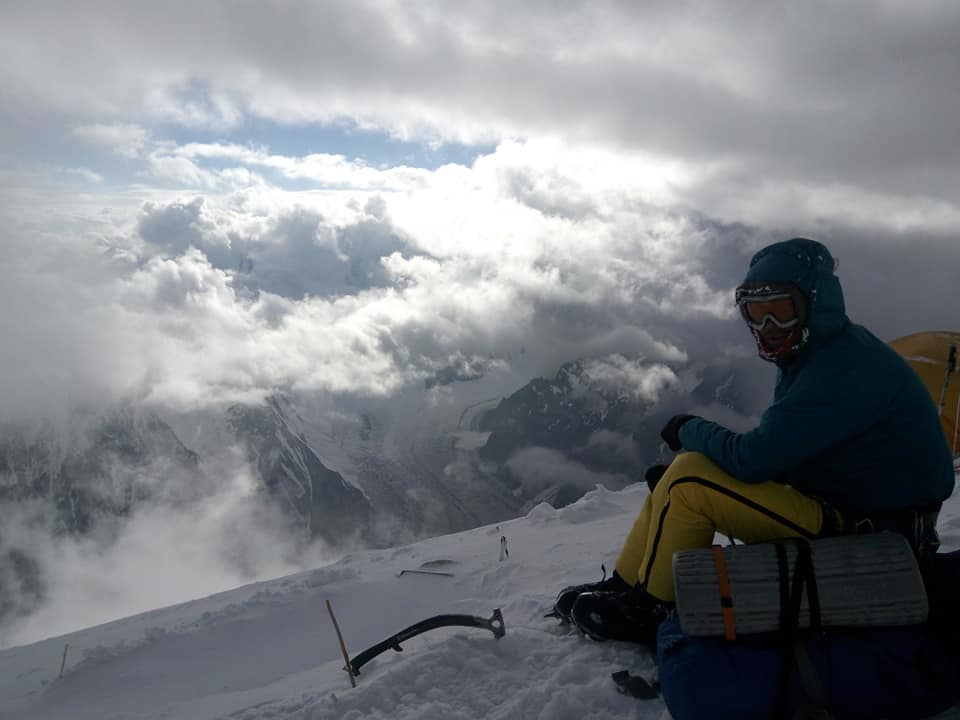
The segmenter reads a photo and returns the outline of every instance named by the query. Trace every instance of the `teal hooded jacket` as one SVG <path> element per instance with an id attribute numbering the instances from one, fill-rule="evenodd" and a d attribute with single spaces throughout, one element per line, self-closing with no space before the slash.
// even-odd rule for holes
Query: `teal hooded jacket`
<path id="1" fill-rule="evenodd" d="M 950 497 L 955 483 L 952 459 L 932 397 L 918 376 L 896 352 L 863 327 L 850 322 L 846 315 L 842 290 L 835 272 L 835 261 L 825 246 L 812 240 L 797 238 L 768 246 L 753 257 L 745 281 L 795 283 L 808 298 L 807 340 L 796 355 L 780 365 L 772 404 L 762 415 L 758 428 L 739 434 L 703 418 L 693 418 L 682 426 L 678 435 L 685 450 L 701 452 L 732 476 L 746 483 L 779 481 L 831 503 L 851 517 L 932 504 Z"/>

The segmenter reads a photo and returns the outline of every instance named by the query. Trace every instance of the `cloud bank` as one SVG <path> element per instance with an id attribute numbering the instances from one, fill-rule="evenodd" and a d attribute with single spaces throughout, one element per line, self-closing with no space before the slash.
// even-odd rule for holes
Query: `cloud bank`
<path id="1" fill-rule="evenodd" d="M 20 506 L 17 516 L 6 518 L 2 530 L 3 551 L 22 551 L 42 570 L 38 578 L 41 590 L 39 609 L 23 618 L 6 618 L 0 634 L 0 648 L 29 642 L 198 597 L 261 579 L 286 574 L 328 562 L 338 556 L 318 542 L 306 548 L 297 543 L 281 513 L 258 500 L 256 483 L 243 463 L 226 451 L 219 456 L 214 492 L 188 505 L 173 506 L 152 502 L 138 506 L 130 517 L 101 522 L 89 536 L 53 534 L 44 519 L 49 510 L 40 503 Z M 8 600 L 18 600 L 18 587 L 7 587 Z"/>
<path id="2" fill-rule="evenodd" d="M 46 392 L 55 396 L 67 386 L 182 407 L 254 399 L 277 390 L 388 395 L 455 363 L 515 357 L 519 383 L 582 354 L 633 353 L 655 360 L 684 359 L 676 338 L 698 325 L 721 326 L 732 318 L 730 292 L 756 238 L 738 237 L 644 202 L 646 178 L 634 187 L 618 157 L 589 176 L 578 175 L 579 156 L 564 157 L 559 146 L 509 143 L 469 167 L 450 165 L 431 171 L 393 173 L 394 189 L 383 190 L 383 171 L 343 165 L 339 177 L 344 190 L 283 191 L 269 185 L 145 201 L 136 212 L 114 211 L 105 220 L 95 198 L 84 211 L 85 234 L 53 236 L 28 228 L 10 263 L 4 301 L 22 311 L 4 316 L 5 389 L 20 411 Z"/>
<path id="3" fill-rule="evenodd" d="M 284 126 L 340 125 L 428 143 L 458 142 L 496 144 L 507 138 L 559 138 L 570 144 L 600 144 L 618 152 L 643 152 L 682 175 L 684 201 L 723 220 L 800 221 L 838 215 L 869 226 L 884 212 L 884 223 L 902 230 L 921 228 L 951 231 L 958 219 L 958 151 L 954 138 L 960 100 L 952 89 L 960 63 L 955 41 L 960 25 L 960 8 L 949 2 L 809 4 L 788 8 L 742 3 L 495 3 L 477 7 L 435 2 L 410 4 L 350 1 L 292 8 L 213 2 L 200 14 L 181 2 L 158 8 L 103 2 L 82 9 L 52 1 L 5 7 L 0 39 L 6 72 L 0 84 L 1 118 L 9 151 L 74 118 L 73 137 L 108 145 L 123 158 L 137 157 L 154 127 L 229 134 L 254 119 Z M 186 159 L 162 155 L 156 169 L 186 181 Z"/>

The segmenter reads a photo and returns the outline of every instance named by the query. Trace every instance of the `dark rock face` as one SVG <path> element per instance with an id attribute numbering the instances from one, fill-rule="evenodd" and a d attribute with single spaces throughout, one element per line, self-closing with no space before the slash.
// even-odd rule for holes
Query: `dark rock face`
<path id="1" fill-rule="evenodd" d="M 10 533 L 13 519 L 54 535 L 85 535 L 104 520 L 111 521 L 128 516 L 138 504 L 151 500 L 173 504 L 187 502 L 201 494 L 204 484 L 198 456 L 181 444 L 169 426 L 154 414 L 125 407 L 98 418 L 79 415 L 68 432 L 58 434 L 50 424 L 33 430 L 7 426 L 0 435 L 0 518 L 11 518 L 0 526 L 0 619 L 28 614 L 45 599 L 46 586 L 43 570 L 31 547 Z"/>
<path id="2" fill-rule="evenodd" d="M 46 596 L 46 588 L 42 572 L 38 562 L 23 550 L 16 547 L 2 548 L 2 538 L 0 538 L 0 620 L 24 616 L 28 614 L 42 603 Z"/>
<path id="3" fill-rule="evenodd" d="M 258 472 L 265 491 L 271 499 L 282 507 L 293 525 L 310 539 L 321 538 L 334 545 L 342 544 L 344 539 L 350 537 L 365 537 L 373 514 L 371 506 L 365 495 L 336 472 L 326 467 L 303 435 L 295 433 L 275 399 L 264 406 L 232 406 L 228 412 L 228 426 L 247 449 L 248 459 Z"/>
<path id="4" fill-rule="evenodd" d="M 566 363 L 553 379 L 536 378 L 481 417 L 478 430 L 492 433 L 480 453 L 484 460 L 504 464 L 520 449 L 533 446 L 561 450 L 569 457 L 599 472 L 636 474 L 638 458 L 633 448 L 622 442 L 614 448 L 609 441 L 617 437 L 629 440 L 635 427 L 648 413 L 650 404 L 599 386 L 590 381 L 581 362 Z"/>
<path id="5" fill-rule="evenodd" d="M 725 358 L 696 370 L 697 383 L 689 395 L 672 396 L 667 392 L 639 396 L 601 376 L 593 377 L 590 361 L 581 360 L 564 364 L 553 379 L 537 378 L 478 417 L 472 429 L 490 433 L 487 443 L 476 451 L 482 463 L 495 469 L 490 475 L 513 487 L 529 501 L 545 500 L 558 507 L 577 501 L 599 478 L 612 489 L 641 479 L 646 468 L 654 463 L 669 462 L 673 456 L 660 441 L 659 430 L 673 413 L 690 411 L 692 404 L 723 407 L 741 413 L 745 407 L 742 389 L 746 383 L 735 366 Z M 523 488 L 515 469 L 531 458 L 529 448 L 545 448 L 556 452 L 547 459 L 555 464 L 557 480 L 547 486 L 540 485 L 537 496 L 530 498 L 529 483 Z M 567 461 L 572 475 L 579 473 L 581 479 L 563 479 L 562 461 Z"/>
<path id="6" fill-rule="evenodd" d="M 168 502 L 187 501 L 201 491 L 203 482 L 198 456 L 183 445 L 169 426 L 153 413 L 136 411 L 126 407 L 95 420 L 83 419 L 69 438 L 59 437 L 49 425 L 31 435 L 15 429 L 0 436 L 0 504 L 28 501 L 44 501 L 54 508 L 52 524 L 56 533 L 86 533 L 93 527 L 99 518 L 125 516 L 139 503 L 148 499 L 159 499 Z"/>

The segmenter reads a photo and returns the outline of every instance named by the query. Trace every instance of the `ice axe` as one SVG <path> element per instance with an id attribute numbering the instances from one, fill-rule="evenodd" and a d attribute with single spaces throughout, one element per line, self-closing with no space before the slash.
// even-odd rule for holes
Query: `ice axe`
<path id="1" fill-rule="evenodd" d="M 500 608 L 494 610 L 492 616 L 488 619 L 474 616 L 459 614 L 451 614 L 439 615 L 423 620 L 389 637 L 358 654 L 348 662 L 348 667 L 344 668 L 353 677 L 359 674 L 359 669 L 372 659 L 390 649 L 401 652 L 400 643 L 430 630 L 447 626 L 455 626 L 474 627 L 491 631 L 498 640 L 505 635 L 505 627 Z"/>

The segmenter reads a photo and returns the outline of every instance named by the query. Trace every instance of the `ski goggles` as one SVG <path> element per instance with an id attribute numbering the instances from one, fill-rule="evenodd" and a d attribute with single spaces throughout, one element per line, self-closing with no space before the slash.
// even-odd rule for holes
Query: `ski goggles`
<path id="1" fill-rule="evenodd" d="M 736 301 L 742 317 L 751 329 L 760 330 L 768 321 L 782 329 L 790 329 L 802 323 L 805 318 L 805 304 L 803 296 L 794 286 L 782 286 L 762 285 L 755 287 L 739 287 L 736 292 Z"/>

